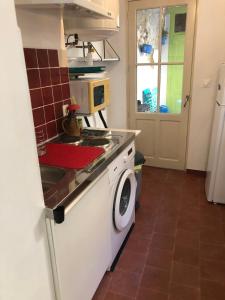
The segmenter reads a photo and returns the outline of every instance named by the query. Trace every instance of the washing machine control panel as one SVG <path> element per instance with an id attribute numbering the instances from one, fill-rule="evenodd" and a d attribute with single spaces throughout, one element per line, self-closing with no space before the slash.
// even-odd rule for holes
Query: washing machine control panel
<path id="1" fill-rule="evenodd" d="M 134 164 L 135 146 L 133 141 L 129 146 L 127 146 L 125 150 L 124 149 L 120 155 L 108 166 L 110 183 L 111 182 L 114 181 L 122 171 L 127 169 L 128 168 L 134 169 Z"/>

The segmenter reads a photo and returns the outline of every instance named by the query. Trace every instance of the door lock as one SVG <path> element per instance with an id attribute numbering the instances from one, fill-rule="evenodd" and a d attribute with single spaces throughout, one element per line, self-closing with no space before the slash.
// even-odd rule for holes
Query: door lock
<path id="1" fill-rule="evenodd" d="M 191 98 L 191 96 L 190 95 L 186 95 L 186 99 L 184 105 L 184 107 L 185 109 L 187 105 Z"/>

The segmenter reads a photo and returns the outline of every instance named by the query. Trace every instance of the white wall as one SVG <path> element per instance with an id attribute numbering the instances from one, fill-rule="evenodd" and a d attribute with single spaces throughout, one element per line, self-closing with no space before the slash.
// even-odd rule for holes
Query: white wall
<path id="1" fill-rule="evenodd" d="M 61 43 L 60 37 L 61 23 L 60 12 L 59 10 L 53 11 L 49 10 L 48 13 L 43 14 L 44 9 L 40 11 L 22 8 L 17 7 L 16 11 L 18 24 L 22 32 L 23 47 L 35 48 L 54 49 L 60 49 Z"/>
<path id="2" fill-rule="evenodd" d="M 95 63 L 95 65 L 105 65 L 107 72 L 99 75 L 92 75 L 88 77 L 109 77 L 110 79 L 111 102 L 109 107 L 103 113 L 107 121 L 108 126 L 114 128 L 127 128 L 128 117 L 127 96 L 127 71 L 128 65 L 127 32 L 127 12 L 128 6 L 127 1 L 123 0 L 119 0 L 120 6 L 120 31 L 115 33 L 109 40 L 109 41 L 120 57 L 121 60 L 118 62 L 113 62 Z M 102 123 L 97 114 L 95 114 L 95 117 L 89 117 L 89 119 L 91 126 L 95 126 L 102 127 Z M 68 49 L 68 58 L 82 56 L 82 51 L 75 49 Z M 85 64 L 74 61 L 70 61 L 69 64 L 71 66 L 82 66 Z M 94 43 L 99 52 L 103 53 L 102 43 Z M 95 53 L 95 57 L 98 58 L 96 54 Z"/>
<path id="3" fill-rule="evenodd" d="M 111 43 L 120 56 L 120 62 L 114 63 L 109 64 L 107 68 L 109 76 L 111 80 L 111 103 L 108 109 L 108 123 L 110 127 L 117 128 L 127 128 L 128 124 L 128 115 L 127 92 L 127 82 L 128 60 L 128 47 L 127 38 L 128 32 L 127 13 L 128 5 L 126 0 L 120 0 L 120 31 L 113 36 L 110 40 Z"/>
<path id="4" fill-rule="evenodd" d="M 52 49 L 56 49 L 61 50 L 59 53 L 59 62 L 60 66 L 68 66 L 67 60 L 67 56 L 65 48 L 64 39 L 64 29 L 63 24 L 62 13 L 59 9 L 53 10 L 46 10 L 30 9 L 18 7 L 17 6 L 16 11 L 18 25 L 21 30 L 22 34 L 23 47 L 32 48 Z"/>
<path id="5" fill-rule="evenodd" d="M 225 20 L 224 16 L 225 8 L 225 0 L 216 0 L 212 1 L 198 0 L 197 19 L 196 46 L 195 52 L 193 82 L 189 137 L 188 148 L 187 169 L 205 170 L 206 168 L 209 145 L 210 141 L 211 125 L 213 115 L 216 90 L 217 73 L 220 64 L 225 61 Z M 209 79 L 211 82 L 208 88 L 203 88 L 204 81 Z"/>
<path id="6" fill-rule="evenodd" d="M 1 143 L 1 150 L 0 163 L 1 167 L 0 180 L 1 187 L 0 190 L 1 207 L 0 212 L 0 235 L 1 239 L 0 246 L 0 300 L 38 300 L 42 299 L 49 300 L 54 299 L 52 292 L 52 282 L 49 261 L 45 228 L 44 209 L 44 205 L 39 170 L 32 116 L 25 66 L 23 55 L 23 47 L 19 31 L 16 22 L 16 18 L 13 0 L 0 1 L 0 16 L 1 28 L 7 24 L 7 30 L 0 30 L 1 45 L 0 50 L 0 76 L 1 84 L 0 88 L 1 94 L 0 100 L 1 104 L 1 129 L 0 133 Z"/>

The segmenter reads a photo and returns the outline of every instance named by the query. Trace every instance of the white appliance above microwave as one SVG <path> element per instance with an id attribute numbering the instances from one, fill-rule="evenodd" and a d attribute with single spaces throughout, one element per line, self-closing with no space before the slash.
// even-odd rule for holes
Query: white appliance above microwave
<path id="1" fill-rule="evenodd" d="M 110 11 L 106 10 L 103 6 L 98 4 L 98 2 L 89 0 L 15 0 L 15 4 L 18 6 L 28 8 L 45 9 L 50 9 L 63 8 L 64 10 L 64 19 L 68 18 L 72 18 L 76 16 L 82 17 L 86 17 L 98 19 L 108 19 L 110 20 L 114 18 L 113 13 Z"/>
<path id="2" fill-rule="evenodd" d="M 80 17 L 72 18 L 64 18 L 64 30 L 67 35 L 76 33 L 79 35 L 79 39 L 83 41 L 88 41 L 92 42 L 95 41 L 99 41 L 107 39 L 114 34 L 119 31 L 120 25 L 120 5 L 119 0 L 98 0 L 102 2 L 103 7 L 108 11 L 112 12 L 114 18 L 110 20 L 108 19 L 98 19 L 90 17 L 84 18 Z"/>

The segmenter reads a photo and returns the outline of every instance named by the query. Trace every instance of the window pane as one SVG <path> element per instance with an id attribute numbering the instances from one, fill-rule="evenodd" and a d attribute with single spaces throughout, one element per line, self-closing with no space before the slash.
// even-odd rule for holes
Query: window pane
<path id="1" fill-rule="evenodd" d="M 162 62 L 183 62 L 184 60 L 185 33 L 186 27 L 186 16 L 187 6 L 174 6 L 172 7 L 168 7 L 163 9 L 163 21 L 162 40 L 161 38 L 162 46 L 162 59 L 161 57 Z"/>
<path id="2" fill-rule="evenodd" d="M 138 66 L 137 69 L 137 106 L 138 112 L 155 112 L 157 111 L 157 107 L 158 87 L 157 89 L 158 81 L 158 66 Z"/>
<path id="3" fill-rule="evenodd" d="M 161 78 L 160 99 L 160 112 L 163 113 L 173 113 L 177 114 L 181 113 L 182 107 L 182 101 L 183 79 L 183 66 L 179 65 L 169 65 L 167 66 L 162 66 L 161 69 Z"/>
<path id="4" fill-rule="evenodd" d="M 157 63 L 158 61 L 159 36 L 160 28 L 160 8 L 152 9 L 138 10 L 137 13 L 137 63 Z"/>

